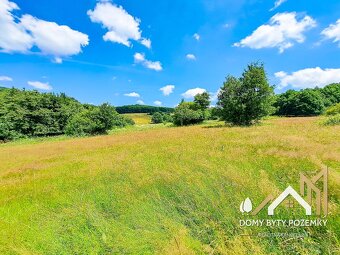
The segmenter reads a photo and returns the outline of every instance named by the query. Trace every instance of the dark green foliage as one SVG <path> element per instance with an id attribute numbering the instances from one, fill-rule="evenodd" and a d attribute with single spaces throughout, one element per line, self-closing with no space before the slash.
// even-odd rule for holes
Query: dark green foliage
<path id="1" fill-rule="evenodd" d="M 272 106 L 274 93 L 273 88 L 269 84 L 265 72 L 263 64 L 254 63 L 249 65 L 243 73 L 241 78 L 236 78 L 232 76 L 228 76 L 218 96 L 218 102 L 219 112 L 222 120 L 237 125 L 250 125 L 258 121 L 263 117 L 269 115 L 273 110 Z"/>
<path id="2" fill-rule="evenodd" d="M 276 108 L 276 115 L 287 116 L 312 116 L 321 114 L 324 112 L 325 108 L 335 104 L 340 103 L 340 83 L 336 83 L 325 86 L 324 88 L 306 89 L 298 91 L 290 90 L 286 91 L 286 92 L 276 96 L 276 101 L 274 105 Z"/>
<path id="3" fill-rule="evenodd" d="M 340 103 L 337 104 L 332 106 L 326 109 L 325 114 L 325 115 L 329 116 L 333 116 L 334 115 L 340 114 Z"/>
<path id="4" fill-rule="evenodd" d="M 155 124 L 163 123 L 164 119 L 163 121 L 163 115 L 159 112 L 157 112 L 153 114 L 151 120 L 152 123 Z"/>
<path id="5" fill-rule="evenodd" d="M 22 137 L 47 136 L 64 134 L 66 133 L 75 135 L 94 134 L 104 133 L 108 130 L 115 126 L 127 126 L 131 121 L 120 117 L 113 107 L 105 103 L 99 107 L 91 105 L 83 105 L 76 100 L 63 94 L 56 95 L 51 93 L 40 93 L 36 91 L 30 91 L 15 89 L 0 89 L 0 140 L 4 141 Z"/>
<path id="6" fill-rule="evenodd" d="M 163 113 L 163 122 L 166 122 L 164 123 L 169 122 L 173 122 L 173 118 L 171 114 L 169 113 Z"/>
<path id="7" fill-rule="evenodd" d="M 340 103 L 340 83 L 334 83 L 326 86 L 322 89 L 320 89 L 321 94 L 323 94 L 325 101 L 324 103 L 326 107 L 328 107 L 335 104 Z"/>
<path id="8" fill-rule="evenodd" d="M 13 89 L 0 90 L 0 123 L 7 123 L 13 133 L 14 132 L 20 136 L 37 136 L 56 135 L 64 133 L 64 130 L 69 117 L 79 111 L 83 107 L 80 103 L 74 99 L 66 96 L 64 94 L 56 95 L 49 93 L 43 94 L 36 91 L 23 91 L 13 88 Z"/>
<path id="9" fill-rule="evenodd" d="M 221 114 L 221 109 L 217 107 L 213 107 L 209 109 L 208 108 L 209 114 L 209 119 L 212 120 L 218 120 L 220 118 Z"/>
<path id="10" fill-rule="evenodd" d="M 201 93 L 203 94 L 197 94 L 194 98 L 194 103 L 196 104 L 197 108 L 197 109 L 204 110 L 208 108 L 210 104 L 210 97 L 208 93 L 206 92 Z"/>
<path id="11" fill-rule="evenodd" d="M 170 113 L 174 111 L 174 109 L 173 108 L 163 107 L 159 107 L 144 105 L 125 105 L 127 106 L 122 106 L 116 107 L 116 111 L 121 114 L 132 113 L 145 113 L 152 114 L 156 112 Z"/>
<path id="12" fill-rule="evenodd" d="M 204 93 L 198 94 L 194 97 L 194 102 L 185 102 L 182 98 L 182 100 L 179 105 L 175 108 L 175 111 L 172 120 L 174 124 L 179 126 L 195 124 L 203 122 L 204 120 L 209 118 L 210 117 L 210 113 L 208 109 L 208 108 L 210 104 L 210 97 L 208 93 L 206 92 L 202 92 Z"/>
<path id="13" fill-rule="evenodd" d="M 306 90 L 298 91 L 288 90 L 288 91 L 278 96 L 274 105 L 276 108 L 276 114 L 283 116 L 313 116 L 321 114 L 325 108 L 324 101 L 325 101 L 323 96 L 319 90 L 305 89 Z"/>
<path id="14" fill-rule="evenodd" d="M 199 123 L 204 121 L 205 117 L 204 116 L 204 112 L 201 110 L 197 110 L 197 105 L 193 102 L 181 102 L 175 109 L 174 115 L 173 116 L 173 120 L 174 124 L 179 126 L 195 124 Z"/>
<path id="15" fill-rule="evenodd" d="M 127 126 L 135 125 L 135 121 L 132 118 L 118 114 L 118 116 L 117 114 L 113 120 L 113 126 L 119 128 L 121 128 Z"/>

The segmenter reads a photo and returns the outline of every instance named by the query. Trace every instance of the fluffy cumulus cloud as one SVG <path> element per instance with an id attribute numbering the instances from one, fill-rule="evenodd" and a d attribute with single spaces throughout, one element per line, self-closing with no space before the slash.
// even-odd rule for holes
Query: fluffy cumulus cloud
<path id="1" fill-rule="evenodd" d="M 29 85 L 35 88 L 35 89 L 46 90 L 52 90 L 52 86 L 48 83 L 41 82 L 37 81 L 28 81 L 28 85 Z"/>
<path id="2" fill-rule="evenodd" d="M 274 7 L 269 10 L 272 11 L 279 7 L 281 5 L 288 0 L 276 0 L 274 4 Z"/>
<path id="3" fill-rule="evenodd" d="M 136 103 L 140 105 L 145 105 L 144 101 L 140 100 L 136 100 L 138 101 Z"/>
<path id="4" fill-rule="evenodd" d="M 333 40 L 334 43 L 338 43 L 339 48 L 340 46 L 340 19 L 338 19 L 336 23 L 337 24 L 331 24 L 320 33 L 327 39 Z"/>
<path id="5" fill-rule="evenodd" d="M 88 36 L 78 31 L 73 30 L 69 27 L 64 25 L 58 25 L 57 23 L 44 21 L 36 18 L 30 15 L 24 15 L 21 19 L 21 24 L 32 36 L 34 42 L 37 47 L 45 54 L 49 55 L 56 56 L 56 63 L 61 62 L 61 57 L 79 54 L 81 51 L 82 46 L 88 45 L 89 41 Z"/>
<path id="6" fill-rule="evenodd" d="M 161 88 L 160 87 L 160 92 L 161 90 L 164 96 L 169 96 L 174 91 L 175 87 L 174 85 L 167 85 L 165 86 Z"/>
<path id="7" fill-rule="evenodd" d="M 132 93 L 128 93 L 124 94 L 124 96 L 131 97 L 135 97 L 139 98 L 141 96 L 139 94 L 135 92 L 130 92 Z"/>
<path id="8" fill-rule="evenodd" d="M 328 84 L 333 83 L 340 82 L 340 69 L 321 69 L 319 66 L 314 68 L 310 68 L 299 70 L 290 74 L 282 71 L 275 73 L 275 76 L 280 80 L 280 84 L 279 89 L 281 89 L 290 85 L 294 88 L 313 88 L 317 86 L 319 87 L 323 87 Z"/>
<path id="9" fill-rule="evenodd" d="M 155 100 L 154 104 L 157 106 L 161 106 L 162 104 L 162 102 L 157 100 L 156 102 Z"/>
<path id="10" fill-rule="evenodd" d="M 7 76 L 0 76 L 0 81 L 13 81 L 13 79 L 11 77 Z"/>
<path id="11" fill-rule="evenodd" d="M 199 41 L 200 39 L 200 35 L 197 33 L 196 32 L 193 36 L 195 40 Z"/>
<path id="12" fill-rule="evenodd" d="M 19 7 L 14 3 L 7 0 L 0 0 L 0 47 L 3 52 L 28 52 L 33 45 L 33 39 L 21 25 L 15 21 L 12 11 L 19 10 Z"/>
<path id="13" fill-rule="evenodd" d="M 14 3 L 7 0 L 0 0 L 0 47 L 1 51 L 9 53 L 14 52 L 27 53 L 35 46 L 39 49 L 42 54 L 53 56 L 56 63 L 62 63 L 62 57 L 75 55 L 80 53 L 82 47 L 88 45 L 89 40 L 87 35 L 74 30 L 67 26 L 42 20 L 27 14 L 20 17 L 15 17 L 11 12 L 20 8 Z"/>
<path id="14" fill-rule="evenodd" d="M 131 46 L 131 40 L 138 41 L 143 45 L 150 49 L 151 45 L 151 40 L 142 37 L 142 32 L 139 27 L 141 21 L 128 13 L 122 6 L 118 6 L 108 1 L 100 1 L 95 6 L 94 10 L 89 10 L 87 13 L 92 22 L 103 24 L 101 25 L 109 31 L 103 36 L 103 40 L 122 44 L 129 47 Z"/>
<path id="15" fill-rule="evenodd" d="M 161 71 L 162 70 L 162 66 L 160 62 L 158 61 L 152 61 L 148 60 L 145 58 L 145 54 L 141 53 L 135 53 L 134 58 L 135 63 L 140 64 L 141 64 L 145 67 L 149 69 L 157 71 Z"/>
<path id="16" fill-rule="evenodd" d="M 195 89 L 190 89 L 186 91 L 186 92 L 182 94 L 183 97 L 188 99 L 193 98 L 198 94 L 203 94 L 201 93 L 206 92 L 206 90 L 201 88 L 193 88 Z"/>
<path id="17" fill-rule="evenodd" d="M 243 39 L 239 42 L 234 44 L 234 46 L 239 47 L 248 47 L 253 49 L 270 48 L 278 48 L 280 53 L 289 48 L 293 46 L 295 42 L 299 43 L 303 43 L 305 40 L 304 32 L 316 26 L 316 22 L 314 19 L 307 15 L 300 19 L 297 18 L 297 13 L 293 12 L 289 13 L 279 13 L 273 16 L 270 20 L 269 24 L 263 25 L 259 27 L 250 35 Z"/>
<path id="18" fill-rule="evenodd" d="M 188 60 L 196 60 L 196 56 L 193 54 L 187 54 L 186 57 Z"/>

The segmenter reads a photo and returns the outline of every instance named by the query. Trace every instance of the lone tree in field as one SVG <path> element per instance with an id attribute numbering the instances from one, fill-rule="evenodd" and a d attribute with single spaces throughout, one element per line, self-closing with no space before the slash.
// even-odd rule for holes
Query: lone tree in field
<path id="1" fill-rule="evenodd" d="M 269 115 L 273 109 L 272 105 L 274 92 L 273 91 L 273 87 L 269 85 L 265 72 L 263 64 L 257 63 L 253 63 L 248 65 L 248 66 L 239 79 L 232 76 L 228 76 L 222 87 L 218 96 L 218 101 L 217 105 L 220 109 L 221 119 L 227 122 L 237 125 L 244 125 L 242 126 L 250 125 L 259 121 L 263 117 Z"/>

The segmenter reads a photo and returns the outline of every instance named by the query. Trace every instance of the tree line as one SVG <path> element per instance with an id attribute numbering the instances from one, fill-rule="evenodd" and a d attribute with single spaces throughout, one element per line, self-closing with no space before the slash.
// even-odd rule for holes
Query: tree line
<path id="1" fill-rule="evenodd" d="M 137 104 L 135 105 L 130 105 L 120 106 L 116 107 L 116 111 L 121 114 L 132 113 L 143 113 L 152 114 L 157 112 L 164 113 L 170 113 L 174 111 L 174 109 L 173 108 L 165 107 L 150 106 L 146 105 L 141 105 Z"/>
<path id="2" fill-rule="evenodd" d="M 337 115 L 330 120 L 333 124 L 339 119 L 340 107 L 333 106 L 340 103 L 340 83 L 336 83 L 328 85 L 323 88 L 305 89 L 298 91 L 290 90 L 276 96 L 274 92 L 274 87 L 269 84 L 264 67 L 263 63 L 251 63 L 246 68 L 240 77 L 228 76 L 220 89 L 218 96 L 218 101 L 216 107 L 209 108 L 210 102 L 210 96 L 206 92 L 196 95 L 193 102 L 182 102 L 175 108 L 173 116 L 173 123 L 180 126 L 194 124 L 202 122 L 207 119 L 219 119 L 234 125 L 248 126 L 258 122 L 264 117 L 269 115 L 288 116 L 314 116 L 326 113 L 328 108 L 332 106 Z"/>
<path id="3" fill-rule="evenodd" d="M 121 127 L 134 124 L 133 120 L 118 114 L 114 107 L 106 103 L 99 106 L 87 104 L 82 104 L 73 98 L 67 96 L 63 93 L 59 94 L 47 93 L 40 93 L 36 91 L 30 91 L 15 89 L 16 88 L 8 89 L 0 88 L 0 140 L 5 141 L 17 138 L 44 136 L 49 136 L 65 134 L 74 136 L 103 134 L 115 127 Z"/>

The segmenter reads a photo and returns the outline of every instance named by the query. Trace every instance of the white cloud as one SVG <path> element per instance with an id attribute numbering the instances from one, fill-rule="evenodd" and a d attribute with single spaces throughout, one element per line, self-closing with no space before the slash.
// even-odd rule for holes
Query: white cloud
<path id="1" fill-rule="evenodd" d="M 288 0 L 276 0 L 274 4 L 274 7 L 269 10 L 272 11 L 279 7 L 281 5 Z"/>
<path id="2" fill-rule="evenodd" d="M 334 44 L 335 43 L 338 42 L 338 46 L 340 47 L 340 19 L 338 19 L 336 23 L 337 24 L 331 24 L 320 33 L 327 39 L 333 39 Z"/>
<path id="3" fill-rule="evenodd" d="M 64 57 L 79 54 L 83 46 L 87 46 L 89 42 L 88 36 L 80 32 L 73 30 L 69 27 L 64 25 L 58 25 L 57 23 L 41 20 L 28 14 L 24 15 L 20 18 L 15 16 L 11 13 L 14 10 L 18 10 L 19 8 L 16 4 L 7 0 L 0 0 L 0 49 L 4 52 L 10 53 L 15 52 L 28 53 L 34 45 L 40 50 L 42 54 L 54 56 L 55 63 L 62 63 L 61 57 Z"/>
<path id="4" fill-rule="evenodd" d="M 144 38 L 141 40 L 141 44 L 150 49 L 151 47 L 151 40 L 149 39 Z"/>
<path id="5" fill-rule="evenodd" d="M 146 68 L 151 69 L 156 71 L 160 71 L 162 70 L 162 66 L 160 62 L 159 61 L 155 61 L 155 62 L 145 59 L 145 55 L 142 53 L 135 53 L 134 58 L 135 63 L 139 63 L 146 67 Z"/>
<path id="6" fill-rule="evenodd" d="M 10 77 L 6 76 L 0 76 L 0 81 L 12 81 L 14 80 Z"/>
<path id="7" fill-rule="evenodd" d="M 50 86 L 48 82 L 46 83 L 41 82 L 37 81 L 28 81 L 28 85 L 29 85 L 37 89 L 44 90 L 52 90 L 52 86 L 51 85 Z"/>
<path id="8" fill-rule="evenodd" d="M 102 24 L 108 31 L 103 37 L 104 40 L 122 44 L 128 47 L 132 46 L 131 45 L 131 40 L 138 41 L 145 46 L 149 48 L 151 47 L 151 41 L 148 39 L 142 38 L 142 32 L 139 27 L 141 22 L 140 19 L 134 17 L 127 12 L 122 6 L 118 6 L 108 1 L 100 1 L 95 6 L 94 10 L 89 10 L 87 13 L 91 20 L 93 22 Z"/>
<path id="9" fill-rule="evenodd" d="M 279 89 L 281 89 L 289 85 L 290 85 L 294 88 L 313 88 L 317 86 L 319 87 L 323 87 L 328 84 L 333 83 L 340 82 L 340 69 L 321 69 L 319 66 L 314 68 L 308 68 L 304 69 L 288 74 L 282 71 L 275 73 L 275 76 L 280 79 L 280 84 Z"/>
<path id="10" fill-rule="evenodd" d="M 144 101 L 140 100 L 137 100 L 137 104 L 141 105 L 145 105 Z"/>
<path id="11" fill-rule="evenodd" d="M 55 57 L 52 62 L 56 63 L 57 64 L 61 64 L 63 62 L 62 58 L 58 57 Z"/>
<path id="12" fill-rule="evenodd" d="M 214 93 L 210 93 L 211 95 L 211 101 L 213 102 L 218 100 L 218 96 L 221 91 L 221 89 L 219 89 Z"/>
<path id="13" fill-rule="evenodd" d="M 131 97 L 137 97 L 137 98 L 141 96 L 139 94 L 135 92 L 130 92 L 132 93 L 128 93 L 124 94 L 124 96 Z"/>
<path id="14" fill-rule="evenodd" d="M 28 52 L 33 45 L 33 39 L 25 30 L 20 24 L 16 23 L 14 16 L 11 12 L 14 10 L 19 10 L 19 7 L 14 3 L 7 0 L 0 0 L 0 47 L 1 51 L 9 53 L 12 52 Z"/>
<path id="15" fill-rule="evenodd" d="M 56 56 L 56 62 L 59 63 L 61 62 L 61 57 L 69 56 L 78 54 L 81 52 L 81 48 L 88 45 L 89 41 L 88 35 L 82 33 L 71 29 L 70 27 L 63 25 L 58 25 L 57 23 L 44 21 L 36 18 L 30 15 L 23 15 L 21 19 L 21 25 L 27 30 L 31 33 L 34 42 L 37 47 L 41 50 L 43 54 L 49 55 Z"/>
<path id="16" fill-rule="evenodd" d="M 200 39 L 200 35 L 197 33 L 196 32 L 193 36 L 195 40 L 199 41 Z"/>
<path id="17" fill-rule="evenodd" d="M 316 21 L 311 17 L 306 15 L 303 19 L 297 20 L 297 14 L 294 12 L 290 13 L 279 13 L 273 16 L 270 20 L 269 24 L 259 26 L 250 36 L 248 36 L 239 42 L 234 44 L 234 46 L 239 47 L 248 47 L 253 49 L 270 48 L 278 48 L 281 54 L 284 50 L 293 46 L 295 42 L 299 43 L 303 43 L 305 41 L 305 37 L 303 33 L 309 29 L 316 26 Z"/>
<path id="18" fill-rule="evenodd" d="M 206 92 L 206 90 L 201 88 L 193 88 L 195 89 L 190 89 L 186 91 L 186 92 L 182 94 L 183 97 L 189 99 L 189 98 L 193 98 L 198 94 L 203 94 L 201 93 Z"/>
<path id="19" fill-rule="evenodd" d="M 193 54 L 187 54 L 186 57 L 188 60 L 196 60 L 196 56 Z"/>
<path id="20" fill-rule="evenodd" d="M 156 102 L 155 100 L 154 104 L 157 106 L 161 106 L 162 104 L 162 102 L 157 100 Z"/>
<path id="21" fill-rule="evenodd" d="M 164 96 L 169 96 L 172 92 L 173 94 L 173 90 L 175 89 L 175 86 L 174 85 L 167 85 L 164 87 L 160 88 L 160 89 L 163 93 Z"/>

